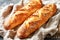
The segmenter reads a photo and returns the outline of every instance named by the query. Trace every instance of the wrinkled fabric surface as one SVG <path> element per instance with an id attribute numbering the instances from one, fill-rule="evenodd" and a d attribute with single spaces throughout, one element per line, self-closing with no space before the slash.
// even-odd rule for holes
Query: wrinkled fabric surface
<path id="1" fill-rule="evenodd" d="M 50 18 L 49 21 L 46 24 L 42 25 L 42 27 L 38 30 L 35 33 L 31 34 L 31 36 L 29 38 L 26 38 L 26 39 L 20 39 L 16 36 L 16 31 L 13 30 L 8 30 L 8 31 L 4 30 L 4 28 L 2 24 L 3 24 L 3 22 L 5 18 L 2 15 L 5 15 L 3 14 L 3 9 L 5 11 L 5 9 L 7 9 L 7 8 L 9 5 L 12 5 L 13 4 L 13 6 L 14 7 L 11 13 L 13 13 L 16 10 L 16 6 L 21 4 L 14 4 L 13 3 L 11 4 L 11 3 L 9 5 L 3 4 L 6 5 L 4 8 L 3 5 L 1 6 L 1 11 L 0 11 L 1 14 L 0 14 L 0 36 L 2 36 L 3 37 L 3 40 L 44 40 L 45 37 L 46 37 L 47 34 L 50 34 L 52 36 L 58 32 L 60 32 L 60 27 L 58 27 L 60 21 L 60 0 L 42 0 L 42 1 L 45 4 L 55 3 L 57 5 L 57 11 L 56 14 L 53 17 Z M 8 6 L 6 7 L 6 6 Z M 15 6 L 15 7 L 14 6 Z"/>

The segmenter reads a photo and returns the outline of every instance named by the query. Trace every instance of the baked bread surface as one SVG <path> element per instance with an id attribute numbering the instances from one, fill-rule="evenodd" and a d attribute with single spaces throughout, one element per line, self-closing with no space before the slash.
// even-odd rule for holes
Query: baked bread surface
<path id="1" fill-rule="evenodd" d="M 46 5 L 42 8 L 38 10 L 32 15 L 27 19 L 26 19 L 22 25 L 18 28 L 17 32 L 17 36 L 20 38 L 26 38 L 27 37 L 32 33 L 40 28 L 43 24 L 47 22 L 49 18 L 50 18 L 56 13 L 57 9 L 55 4 L 48 4 Z"/>
<path id="2" fill-rule="evenodd" d="M 36 10 L 42 7 L 42 3 L 41 0 L 35 0 L 35 1 L 32 1 L 28 3 L 29 3 L 14 13 L 14 14 L 11 15 L 11 17 L 6 18 L 6 20 L 5 20 L 3 25 L 4 25 L 4 27 L 7 30 L 13 29 L 14 27 L 16 27 L 17 25 L 21 25 L 25 21 L 25 19 L 27 19 L 29 16 L 32 15 Z M 7 20 L 8 19 L 8 20 Z"/>

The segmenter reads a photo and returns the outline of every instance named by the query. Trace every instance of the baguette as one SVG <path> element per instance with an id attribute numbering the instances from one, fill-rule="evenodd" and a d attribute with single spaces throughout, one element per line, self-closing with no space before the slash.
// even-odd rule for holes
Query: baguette
<path id="1" fill-rule="evenodd" d="M 50 18 L 56 13 L 57 9 L 55 4 L 49 4 L 47 5 L 46 5 L 40 9 L 38 10 L 27 19 L 26 19 L 22 25 L 18 28 L 17 32 L 17 36 L 20 38 L 26 38 L 27 37 L 32 33 L 41 27 L 41 25 L 42 25 L 47 22 L 49 18 Z"/>
<path id="2" fill-rule="evenodd" d="M 18 10 L 20 11 L 15 11 L 17 12 L 13 14 L 9 19 L 9 20 L 6 21 L 5 19 L 3 26 L 4 24 L 4 28 L 7 30 L 10 30 L 14 28 L 18 25 L 21 25 L 26 18 L 27 18 L 32 14 L 38 9 L 42 7 L 42 3 L 41 0 L 35 0 L 28 3 L 28 4 L 20 9 Z"/>

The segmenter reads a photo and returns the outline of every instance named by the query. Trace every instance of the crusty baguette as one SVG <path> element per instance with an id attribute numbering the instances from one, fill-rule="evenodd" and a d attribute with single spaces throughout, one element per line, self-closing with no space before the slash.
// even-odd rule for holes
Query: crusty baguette
<path id="1" fill-rule="evenodd" d="M 32 33 L 41 27 L 41 25 L 42 25 L 47 22 L 49 18 L 50 18 L 56 13 L 57 9 L 55 4 L 50 4 L 46 5 L 42 8 L 36 11 L 36 13 L 35 13 L 29 17 L 29 18 L 25 20 L 23 24 L 21 25 L 17 31 L 17 36 L 20 38 L 26 38 L 27 37 Z"/>
<path id="2" fill-rule="evenodd" d="M 17 26 L 18 25 L 22 24 L 24 20 L 30 16 L 32 14 L 38 9 L 42 7 L 42 3 L 41 0 L 34 0 L 36 1 L 32 1 L 22 8 L 18 11 L 15 11 L 17 12 L 13 14 L 9 19 L 10 20 L 5 20 L 4 23 L 4 28 L 8 30 L 9 29 L 11 29 Z"/>

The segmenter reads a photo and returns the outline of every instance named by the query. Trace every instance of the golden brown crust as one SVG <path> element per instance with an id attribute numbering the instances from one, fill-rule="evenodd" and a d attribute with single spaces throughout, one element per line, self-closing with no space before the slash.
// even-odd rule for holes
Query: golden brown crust
<path id="1" fill-rule="evenodd" d="M 32 1 L 22 8 L 18 11 L 15 11 L 17 12 L 13 14 L 10 18 L 8 16 L 9 19 L 7 23 L 5 19 L 4 24 L 5 29 L 11 29 L 17 26 L 18 25 L 23 23 L 23 21 L 36 11 L 38 9 L 42 7 L 42 3 L 41 0 L 34 0 L 36 1 Z"/>
<path id="2" fill-rule="evenodd" d="M 26 38 L 27 37 L 32 33 L 41 27 L 42 24 L 43 26 L 44 22 L 45 24 L 47 20 L 48 22 L 48 19 L 54 15 L 56 13 L 57 9 L 55 4 L 50 4 L 46 5 L 42 8 L 36 11 L 37 12 L 32 15 L 26 20 L 24 22 L 17 31 L 17 36 L 20 38 Z"/>

